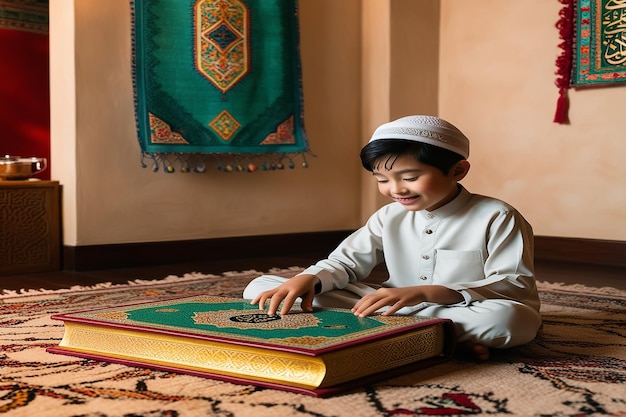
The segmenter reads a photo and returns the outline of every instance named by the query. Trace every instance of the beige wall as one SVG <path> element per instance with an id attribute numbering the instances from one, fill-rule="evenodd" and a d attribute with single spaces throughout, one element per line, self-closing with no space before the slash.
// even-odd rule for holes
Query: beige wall
<path id="1" fill-rule="evenodd" d="M 354 228 L 359 225 L 360 187 L 361 170 L 357 160 L 360 147 L 360 24 L 361 8 L 359 0 L 305 0 L 301 2 L 301 33 L 306 126 L 312 150 L 318 157 L 309 159 L 310 168 L 271 172 L 225 173 L 212 170 L 205 174 L 167 174 L 140 168 L 134 117 L 131 77 L 130 12 L 127 0 L 51 0 L 52 93 L 55 97 L 52 112 L 52 159 L 64 159 L 64 164 L 55 164 L 53 178 L 60 180 L 64 187 L 64 244 L 73 246 L 114 243 L 160 241 L 331 230 Z M 70 82 L 75 70 L 75 87 Z M 75 47 L 75 68 L 71 55 Z"/>
<path id="2" fill-rule="evenodd" d="M 140 167 L 135 127 L 130 66 L 130 17 L 127 0 L 50 0 L 53 177 L 63 184 L 64 244 L 72 246 L 117 243 L 160 241 L 350 229 L 360 226 L 363 217 L 381 203 L 368 176 L 361 169 L 357 153 L 374 126 L 386 120 L 411 113 L 440 113 L 466 131 L 472 140 L 472 172 L 464 183 L 473 191 L 502 197 L 520 208 L 534 225 L 536 234 L 625 240 L 626 236 L 624 217 L 624 188 L 618 181 L 626 171 L 616 162 L 626 146 L 623 124 L 614 123 L 625 93 L 624 87 L 572 93 L 571 127 L 551 123 L 556 97 L 553 76 L 558 41 L 555 26 L 559 3 L 541 1 L 441 0 L 441 31 L 438 27 L 440 9 L 437 0 L 300 0 L 301 34 L 306 127 L 313 152 L 319 156 L 310 160 L 310 168 L 279 172 L 182 174 L 155 173 Z"/>
<path id="3" fill-rule="evenodd" d="M 390 120 L 409 114 L 438 114 L 438 104 L 439 0 L 367 0 L 362 2 L 363 7 L 362 30 L 362 45 L 363 57 L 360 71 L 362 75 L 362 146 L 369 140 L 369 136 L 377 126 Z M 361 221 L 365 221 L 375 209 L 389 202 L 379 193 L 368 171 L 362 170 Z M 406 65 L 410 62 L 419 65 Z"/>
<path id="4" fill-rule="evenodd" d="M 552 123 L 558 94 L 554 83 L 559 39 L 555 24 L 561 4 L 557 1 L 531 0 L 442 0 L 442 16 L 439 100 L 440 115 L 452 121 L 470 137 L 472 170 L 464 182 L 473 192 L 493 195 L 508 201 L 522 211 L 534 227 L 535 234 L 542 235 L 619 240 L 626 240 L 626 165 L 623 161 L 626 150 L 626 86 L 570 91 L 570 126 Z"/>

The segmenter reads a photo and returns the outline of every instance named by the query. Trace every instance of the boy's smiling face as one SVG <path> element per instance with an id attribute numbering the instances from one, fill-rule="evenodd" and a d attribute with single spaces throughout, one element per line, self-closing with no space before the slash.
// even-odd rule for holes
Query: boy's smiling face
<path id="1" fill-rule="evenodd" d="M 447 175 L 437 168 L 420 162 L 410 155 L 402 155 L 397 157 L 383 158 L 374 166 L 373 175 L 377 181 L 379 191 L 384 195 L 400 203 L 408 210 L 413 211 L 426 210 L 431 211 L 441 207 L 454 199 L 459 191 L 457 184 L 467 173 L 469 169 L 469 162 L 463 159 L 455 164 Z"/>

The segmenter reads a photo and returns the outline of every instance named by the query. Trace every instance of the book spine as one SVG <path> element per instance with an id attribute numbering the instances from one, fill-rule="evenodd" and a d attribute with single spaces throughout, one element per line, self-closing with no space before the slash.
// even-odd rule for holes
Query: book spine
<path id="1" fill-rule="evenodd" d="M 210 373 L 259 381 L 271 382 L 316 389 L 325 377 L 326 369 L 322 360 L 318 357 L 312 357 L 298 354 L 224 343 L 130 330 L 114 329 L 65 321 L 65 334 L 58 348 L 70 355 L 74 352 L 79 353 L 95 354 L 120 360 L 148 365 L 152 364 Z"/>
<path id="2" fill-rule="evenodd" d="M 444 348 L 447 340 L 445 323 L 436 323 L 407 333 L 361 345 L 351 349 L 337 351 L 323 356 L 327 370 L 326 377 L 319 387 L 325 387 L 340 384 L 366 375 L 378 373 L 401 367 L 444 354 Z"/>

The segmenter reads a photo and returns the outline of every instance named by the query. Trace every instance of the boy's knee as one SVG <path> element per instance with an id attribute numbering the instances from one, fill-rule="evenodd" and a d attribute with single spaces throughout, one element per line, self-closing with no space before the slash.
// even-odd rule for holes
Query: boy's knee
<path id="1" fill-rule="evenodd" d="M 245 299 L 251 300 L 255 298 L 260 292 L 261 291 L 258 291 L 255 284 L 253 279 L 247 286 L 246 286 L 243 292 L 242 297 Z"/>
<path id="2" fill-rule="evenodd" d="M 252 300 L 259 294 L 262 292 L 273 289 L 285 282 L 287 280 L 286 278 L 270 275 L 262 275 L 252 280 L 245 288 L 242 295 L 242 298 Z"/>
<path id="3" fill-rule="evenodd" d="M 485 335 L 489 346 L 495 348 L 507 348 L 525 344 L 533 340 L 536 336 L 541 326 L 542 321 L 541 316 L 536 310 L 523 304 L 515 302 L 509 302 L 502 305 L 494 311 L 492 316 L 495 321 L 490 331 L 491 337 Z"/>
<path id="4" fill-rule="evenodd" d="M 444 309 L 438 309 L 438 316 L 449 318 L 455 322 L 459 342 L 470 341 L 481 344 L 487 347 L 501 349 L 526 344 L 534 339 L 541 325 L 541 316 L 536 310 L 518 302 L 507 300 L 485 300 L 473 303 L 466 307 L 458 307 L 450 310 Z"/>

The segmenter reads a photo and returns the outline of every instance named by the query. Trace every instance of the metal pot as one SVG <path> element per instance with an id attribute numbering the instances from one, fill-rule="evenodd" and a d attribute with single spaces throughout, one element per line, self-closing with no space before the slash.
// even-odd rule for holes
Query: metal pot
<path id="1" fill-rule="evenodd" d="M 17 156 L 13 156 L 5 155 L 4 157 L 0 157 L 0 179 L 5 180 L 25 180 L 31 178 L 32 176 L 45 170 L 47 166 L 47 162 L 46 158 L 30 157 L 24 158 Z"/>

